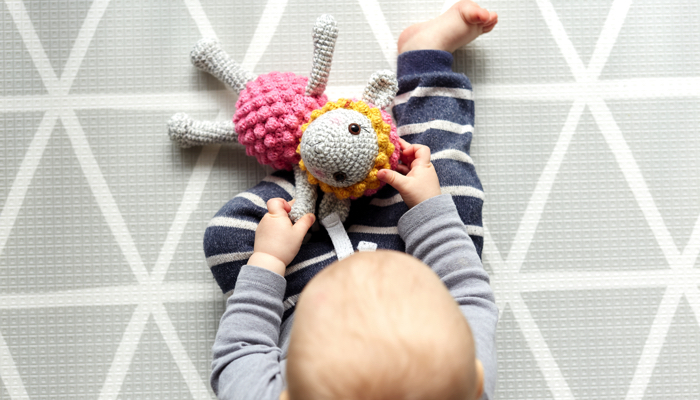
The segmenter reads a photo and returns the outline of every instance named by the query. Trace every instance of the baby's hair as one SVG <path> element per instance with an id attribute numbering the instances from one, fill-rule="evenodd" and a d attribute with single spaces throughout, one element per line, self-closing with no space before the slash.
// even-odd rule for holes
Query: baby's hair
<path id="1" fill-rule="evenodd" d="M 287 367 L 287 378 L 290 399 L 467 399 L 476 385 L 473 341 L 468 324 L 444 285 L 428 266 L 410 256 L 399 252 L 379 251 L 371 253 L 359 253 L 327 268 L 309 283 L 298 303 L 290 343 Z"/>

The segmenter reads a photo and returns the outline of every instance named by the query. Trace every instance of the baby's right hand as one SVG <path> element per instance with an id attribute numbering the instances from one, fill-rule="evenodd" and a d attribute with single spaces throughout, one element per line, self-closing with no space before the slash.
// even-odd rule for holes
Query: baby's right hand
<path id="1" fill-rule="evenodd" d="M 306 214 L 293 225 L 288 215 L 291 209 L 291 203 L 281 198 L 272 198 L 267 203 L 268 211 L 258 225 L 255 233 L 254 252 L 248 260 L 248 264 L 269 270 L 283 276 L 287 265 L 292 261 L 299 251 L 303 238 L 316 219 L 313 214 Z"/>
<path id="2" fill-rule="evenodd" d="M 400 140 L 402 150 L 401 159 L 403 164 L 399 164 L 396 171 L 385 169 L 378 171 L 377 176 L 379 180 L 392 186 L 398 190 L 409 209 L 427 199 L 440 195 L 441 191 L 438 177 L 434 167 L 430 160 L 430 150 L 427 146 L 416 144 L 410 144 L 401 138 Z"/>

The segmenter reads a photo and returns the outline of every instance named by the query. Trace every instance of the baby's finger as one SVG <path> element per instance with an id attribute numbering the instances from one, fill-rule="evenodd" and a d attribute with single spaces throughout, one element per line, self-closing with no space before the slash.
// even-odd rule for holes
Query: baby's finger
<path id="1" fill-rule="evenodd" d="M 431 161 L 430 157 L 431 155 L 429 147 L 422 145 L 414 145 L 415 149 L 415 159 L 411 164 L 411 168 L 415 167 L 419 165 L 429 165 Z"/>
<path id="2" fill-rule="evenodd" d="M 402 191 L 408 178 L 402 175 L 395 171 L 387 169 L 383 169 L 377 172 L 377 178 L 381 181 L 390 185 L 396 189 L 400 192 Z"/>
<path id="3" fill-rule="evenodd" d="M 406 165 L 411 165 L 411 164 L 415 158 L 415 149 L 414 145 L 409 145 L 408 147 L 403 150 L 400 156 L 400 160 Z"/>
<path id="4" fill-rule="evenodd" d="M 296 221 L 293 226 L 293 230 L 303 238 L 303 237 L 315 222 L 315 218 L 314 214 L 308 213 Z"/>
<path id="5" fill-rule="evenodd" d="M 289 205 L 284 199 L 280 198 L 273 198 L 267 201 L 268 214 L 276 215 L 287 215 L 291 209 Z"/>
<path id="6" fill-rule="evenodd" d="M 292 201 L 285 201 L 285 210 L 287 213 L 291 212 L 292 207 L 294 203 L 295 199 L 290 200 Z"/>
<path id="7" fill-rule="evenodd" d="M 410 172 L 410 168 L 407 165 L 403 164 L 398 164 L 396 168 L 396 171 L 404 175 L 408 174 Z"/>

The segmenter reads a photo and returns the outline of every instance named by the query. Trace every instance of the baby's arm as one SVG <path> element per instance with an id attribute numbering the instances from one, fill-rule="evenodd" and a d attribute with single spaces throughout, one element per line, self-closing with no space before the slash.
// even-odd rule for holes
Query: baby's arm
<path id="1" fill-rule="evenodd" d="M 281 198 L 270 199 L 267 204 L 269 212 L 262 218 L 256 230 L 254 252 L 239 274 L 233 294 L 227 301 L 227 309 L 222 317 L 213 348 L 213 357 L 211 381 L 212 388 L 220 399 L 278 399 L 284 385 L 282 352 L 278 345 L 283 309 L 282 301 L 287 283 L 283 276 L 285 268 L 297 254 L 303 238 L 315 218 L 309 213 L 293 225 L 288 216 L 290 204 Z"/>
<path id="2" fill-rule="evenodd" d="M 440 278 L 448 289 L 471 326 L 478 358 L 484 367 L 485 385 L 485 393 L 491 396 L 496 376 L 496 362 L 495 333 L 498 316 L 498 311 L 488 275 L 484 269 L 472 241 L 468 235 L 450 195 L 445 194 L 428 199 L 409 210 L 400 220 L 398 226 L 399 234 L 406 244 L 406 252 L 416 257 L 428 265 Z"/>
<path id="3" fill-rule="evenodd" d="M 402 142 L 403 153 L 402 162 L 407 166 L 400 168 L 400 172 L 410 171 L 404 176 L 394 171 L 384 170 L 380 171 L 379 178 L 395 187 L 399 192 L 409 208 L 399 221 L 398 226 L 399 233 L 406 245 L 406 252 L 418 258 L 431 267 L 444 283 L 459 306 L 462 313 L 468 320 L 474 337 L 477 356 L 484 368 L 485 384 L 485 398 L 492 398 L 496 372 L 495 333 L 498 311 L 488 277 L 450 194 L 441 194 L 438 176 L 430 161 L 430 148 L 420 145 L 412 145 Z"/>

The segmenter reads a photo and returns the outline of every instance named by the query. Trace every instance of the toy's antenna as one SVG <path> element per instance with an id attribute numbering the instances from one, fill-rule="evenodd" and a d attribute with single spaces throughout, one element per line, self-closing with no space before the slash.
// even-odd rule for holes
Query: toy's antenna
<path id="1" fill-rule="evenodd" d="M 338 33 L 338 28 L 335 20 L 331 15 L 325 14 L 317 18 L 313 31 L 314 52 L 312 69 L 305 93 L 310 96 L 323 94 L 325 90 L 331 67 L 333 53 Z"/>
<path id="2" fill-rule="evenodd" d="M 212 38 L 205 38 L 198 41 L 192 50 L 190 55 L 192 64 L 200 70 L 210 73 L 231 88 L 238 94 L 245 88 L 247 83 L 257 77 L 252 73 L 245 70 L 228 55 L 223 49 L 217 40 Z"/>
<path id="3" fill-rule="evenodd" d="M 238 94 L 245 88 L 247 83 L 256 78 L 254 74 L 245 70 L 226 53 L 215 38 L 204 38 L 197 42 L 190 54 L 192 64 L 199 69 L 209 73 L 224 83 Z M 232 120 L 211 122 L 195 120 L 183 113 L 178 113 L 172 117 L 168 123 L 168 131 L 170 138 L 184 148 L 189 147 L 225 143 L 237 143 L 237 137 Z"/>
<path id="4" fill-rule="evenodd" d="M 201 146 L 214 144 L 237 143 L 237 137 L 233 123 L 230 119 L 222 121 L 204 121 L 194 120 L 184 113 L 177 113 L 171 117 L 168 123 L 168 133 L 171 139 L 179 144 L 182 148 L 187 148 L 195 146 Z"/>

